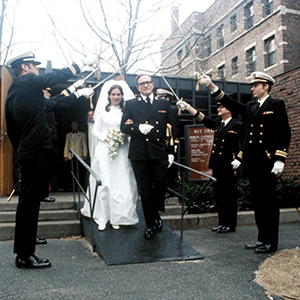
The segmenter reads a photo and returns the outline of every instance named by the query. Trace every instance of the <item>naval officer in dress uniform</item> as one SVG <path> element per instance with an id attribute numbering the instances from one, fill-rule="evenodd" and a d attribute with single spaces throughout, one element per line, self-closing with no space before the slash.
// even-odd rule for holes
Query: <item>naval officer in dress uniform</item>
<path id="1" fill-rule="evenodd" d="M 35 255 L 36 237 L 40 203 L 49 184 L 49 171 L 51 167 L 53 155 L 53 147 L 45 109 L 46 105 L 44 96 L 42 90 L 47 87 L 51 87 L 59 83 L 65 82 L 80 71 L 79 66 L 74 63 L 63 69 L 43 75 L 39 75 L 39 69 L 37 66 L 41 63 L 36 61 L 33 52 L 28 52 L 10 60 L 7 64 L 11 66 L 15 79 L 9 88 L 5 105 L 5 110 L 8 135 L 15 151 L 17 154 L 17 160 L 20 165 L 22 180 L 21 189 L 16 214 L 16 219 L 14 249 L 14 253 L 16 253 L 16 266 L 20 268 L 43 268 L 50 267 L 51 264 L 48 259 L 40 259 Z M 85 96 L 89 96 L 93 93 L 92 89 L 85 88 L 75 92 L 76 97 Z"/>
<path id="2" fill-rule="evenodd" d="M 212 231 L 216 231 L 218 233 L 224 233 L 233 232 L 236 230 L 237 220 L 237 196 L 236 187 L 237 181 L 235 169 L 239 166 L 242 159 L 242 154 L 241 147 L 244 136 L 244 127 L 242 122 L 232 118 L 232 113 L 219 102 L 217 104 L 218 118 L 214 119 L 207 117 L 200 111 L 198 111 L 186 102 L 181 100 L 176 103 L 180 108 L 188 111 L 199 123 L 203 123 L 206 127 L 214 130 L 214 140 L 209 162 L 209 166 L 213 171 L 213 175 L 218 181 L 213 185 L 215 198 L 218 209 L 219 226 L 212 228 Z"/>
<path id="3" fill-rule="evenodd" d="M 167 169 L 172 163 L 174 158 L 173 151 L 173 146 L 166 146 L 166 131 L 169 123 L 172 127 L 172 118 L 171 107 L 169 101 L 154 96 L 153 92 L 154 86 L 151 76 L 145 75 L 139 75 L 136 79 L 136 85 L 140 94 L 134 99 L 126 101 L 126 103 L 121 123 L 121 131 L 131 136 L 131 138 L 128 157 L 131 161 L 142 203 L 144 215 L 147 227 L 144 233 L 144 238 L 150 240 L 154 234 L 154 230 L 162 230 L 162 221 L 159 215 L 158 211 L 164 211 L 164 196 L 166 191 L 167 173 Z"/>
<path id="4" fill-rule="evenodd" d="M 276 175 L 281 173 L 284 168 L 284 163 L 287 157 L 288 149 L 290 143 L 291 133 L 284 101 L 270 97 L 271 87 L 275 84 L 275 80 L 267 74 L 262 72 L 253 72 L 251 75 L 251 90 L 255 100 L 245 104 L 237 102 L 228 96 L 213 83 L 211 81 L 210 77 L 202 73 L 199 76 L 199 82 L 203 85 L 207 85 L 216 100 L 221 102 L 226 108 L 243 116 L 245 125 L 245 136 L 243 148 L 243 165 L 245 175 L 249 178 L 251 193 L 252 204 L 254 209 L 256 223 L 258 230 L 258 237 L 256 243 L 244 245 L 246 249 L 252 249 L 257 253 L 269 253 L 277 251 L 278 245 L 279 213 L 279 202 L 276 193 Z"/>

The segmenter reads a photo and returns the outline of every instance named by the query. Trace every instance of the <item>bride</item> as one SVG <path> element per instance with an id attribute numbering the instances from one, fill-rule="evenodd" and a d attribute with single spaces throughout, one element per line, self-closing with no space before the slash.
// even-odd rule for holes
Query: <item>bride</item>
<path id="1" fill-rule="evenodd" d="M 114 229 L 119 229 L 119 225 L 132 225 L 138 223 L 138 217 L 136 211 L 136 202 L 138 198 L 137 188 L 135 179 L 130 162 L 128 159 L 128 137 L 124 136 L 120 131 L 120 124 L 125 103 L 124 98 L 127 100 L 135 97 L 125 81 L 118 81 L 110 80 L 103 85 L 97 105 L 94 118 L 95 122 L 93 131 L 93 135 L 97 138 L 97 142 L 94 159 L 91 166 L 92 170 L 100 177 L 102 185 L 98 187 L 96 200 L 94 209 L 93 218 L 98 225 L 99 230 L 105 230 L 108 220 Z M 111 145 L 111 133 L 113 130 L 115 134 L 121 135 L 122 142 L 118 147 L 112 148 L 116 145 Z M 90 217 L 90 203 L 86 200 L 84 206 L 81 210 L 82 215 Z M 96 180 L 90 175 L 90 187 L 91 195 L 95 192 Z"/>

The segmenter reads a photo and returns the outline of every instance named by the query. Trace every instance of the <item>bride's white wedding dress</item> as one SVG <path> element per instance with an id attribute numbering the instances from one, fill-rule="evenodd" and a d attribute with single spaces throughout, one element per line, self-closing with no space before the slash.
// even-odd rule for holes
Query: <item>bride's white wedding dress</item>
<path id="1" fill-rule="evenodd" d="M 104 226 L 109 220 L 112 225 L 132 225 L 138 223 L 138 217 L 136 211 L 136 202 L 138 198 L 137 186 L 130 161 L 128 158 L 128 148 L 129 144 L 127 136 L 124 139 L 124 144 L 119 146 L 117 150 L 117 156 L 113 161 L 109 152 L 109 144 L 105 140 L 109 129 L 120 129 L 120 124 L 122 116 L 122 112 L 120 106 L 110 106 L 110 111 L 108 112 L 103 109 L 97 113 L 94 127 L 93 134 L 98 140 L 93 161 L 91 167 L 94 172 L 100 177 L 102 184 L 98 189 L 93 217 L 95 221 L 99 226 L 99 229 Z M 85 216 L 90 217 L 90 206 L 87 200 L 80 212 Z M 91 201 L 93 201 L 93 196 L 95 189 L 96 182 L 93 176 L 90 176 L 90 181 Z"/>

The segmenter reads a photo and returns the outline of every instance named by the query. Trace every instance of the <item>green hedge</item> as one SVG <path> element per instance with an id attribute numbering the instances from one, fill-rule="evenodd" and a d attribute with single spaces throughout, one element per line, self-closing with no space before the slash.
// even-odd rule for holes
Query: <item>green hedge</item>
<path id="1" fill-rule="evenodd" d="M 296 176 L 291 179 L 283 179 L 284 185 L 278 178 L 277 187 L 277 193 L 280 203 L 280 208 L 285 208 L 300 207 L 300 187 L 299 176 Z M 189 213 L 205 213 L 216 212 L 217 210 L 216 204 L 214 198 L 213 186 L 209 183 L 203 191 L 200 196 L 198 196 L 192 204 L 189 210 Z M 238 179 L 237 189 L 239 206 L 239 211 L 251 210 L 251 195 L 249 183 L 248 179 Z M 189 182 L 185 184 L 185 197 L 191 200 L 195 197 L 205 183 Z M 176 181 L 175 188 L 176 191 L 181 194 L 183 186 L 181 181 Z"/>

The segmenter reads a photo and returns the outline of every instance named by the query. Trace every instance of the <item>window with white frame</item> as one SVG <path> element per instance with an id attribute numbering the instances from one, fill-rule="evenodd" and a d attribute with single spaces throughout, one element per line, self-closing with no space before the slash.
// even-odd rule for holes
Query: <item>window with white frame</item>
<path id="1" fill-rule="evenodd" d="M 225 74 L 226 76 L 225 71 L 225 64 L 222 65 L 218 67 L 218 76 L 220 80 L 225 80 Z"/>
<path id="2" fill-rule="evenodd" d="M 232 76 L 236 75 L 237 73 L 238 75 L 238 56 L 237 56 L 233 58 L 232 59 L 231 63 L 232 71 Z"/>
<path id="3" fill-rule="evenodd" d="M 182 50 L 179 50 L 177 53 L 178 68 L 180 69 L 182 66 Z"/>
<path id="4" fill-rule="evenodd" d="M 247 72 L 247 76 L 250 76 L 252 72 L 256 71 L 256 53 L 255 46 L 246 51 L 246 60 Z"/>
<path id="5" fill-rule="evenodd" d="M 271 14 L 272 13 L 274 8 L 273 7 L 273 0 L 262 0 L 264 5 L 264 13 L 265 17 Z"/>
<path id="6" fill-rule="evenodd" d="M 224 26 L 222 23 L 222 25 L 218 27 L 217 32 L 218 44 L 218 48 L 220 48 L 224 46 Z"/>
<path id="7" fill-rule="evenodd" d="M 231 32 L 233 32 L 237 30 L 237 25 L 236 14 L 232 15 L 234 16 L 231 16 L 230 20 L 230 24 Z"/>
<path id="8" fill-rule="evenodd" d="M 245 23 L 245 28 L 246 30 L 252 27 L 253 27 L 254 23 L 254 14 L 253 1 L 251 1 L 244 7 Z"/>
<path id="9" fill-rule="evenodd" d="M 276 62 L 276 52 L 275 37 L 273 34 L 272 36 L 268 38 L 264 41 L 265 55 L 265 66 L 266 68 L 271 66 L 275 64 Z"/>

